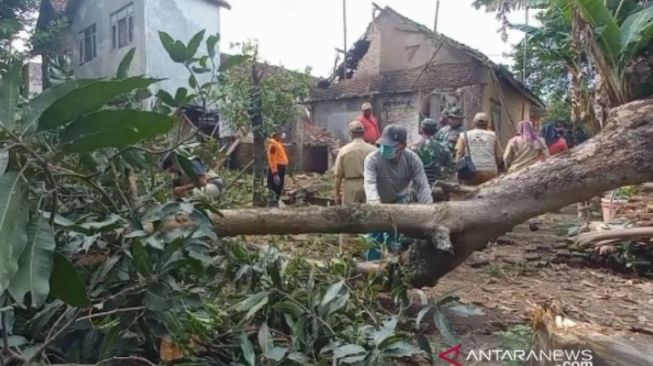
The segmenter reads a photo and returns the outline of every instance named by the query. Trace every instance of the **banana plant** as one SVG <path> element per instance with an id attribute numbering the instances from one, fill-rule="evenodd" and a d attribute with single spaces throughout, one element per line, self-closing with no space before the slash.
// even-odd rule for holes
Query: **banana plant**
<path id="1" fill-rule="evenodd" d="M 591 27 L 593 40 L 590 40 L 589 51 L 594 61 L 607 95 L 607 107 L 613 107 L 631 100 L 633 96 L 627 77 L 628 69 L 632 64 L 639 52 L 649 45 L 653 37 L 653 6 L 649 4 L 639 5 L 631 1 L 621 1 L 614 10 L 602 0 L 576 0 L 568 1 L 556 0 L 564 12 L 568 20 L 573 20 L 574 11 L 577 11 L 583 21 Z"/>

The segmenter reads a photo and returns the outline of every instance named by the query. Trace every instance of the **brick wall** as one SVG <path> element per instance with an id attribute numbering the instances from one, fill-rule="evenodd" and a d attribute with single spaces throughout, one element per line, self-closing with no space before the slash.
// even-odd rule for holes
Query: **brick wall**
<path id="1" fill-rule="evenodd" d="M 369 48 L 365 55 L 359 62 L 358 67 L 353 77 L 355 79 L 356 77 L 368 75 L 375 75 L 379 73 L 381 54 L 381 32 L 377 25 L 373 24 L 369 32 L 366 36 L 366 40 L 370 42 Z"/>
<path id="2" fill-rule="evenodd" d="M 463 107 L 465 116 L 466 126 L 471 129 L 475 114 L 480 112 L 491 113 L 488 111 L 483 111 L 483 85 L 474 85 L 461 88 L 461 92 L 463 101 Z"/>
<path id="3" fill-rule="evenodd" d="M 395 124 L 404 126 L 408 132 L 408 144 L 417 142 L 419 138 L 419 115 L 420 105 L 417 92 L 409 94 L 402 94 L 385 97 L 379 97 L 374 103 L 381 107 L 377 109 L 377 116 L 382 128 L 390 124 Z"/>

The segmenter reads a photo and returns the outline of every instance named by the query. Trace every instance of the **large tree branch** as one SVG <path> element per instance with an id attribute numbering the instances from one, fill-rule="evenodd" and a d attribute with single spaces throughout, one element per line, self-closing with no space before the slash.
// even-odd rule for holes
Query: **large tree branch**
<path id="1" fill-rule="evenodd" d="M 482 186 L 476 195 L 465 201 L 455 201 L 432 205 L 369 205 L 328 208 L 225 210 L 214 215 L 213 219 L 217 232 L 222 236 L 315 233 L 359 233 L 396 230 L 405 234 L 424 239 L 413 246 L 403 257 L 404 263 L 413 269 L 413 282 L 415 286 L 432 285 L 442 276 L 457 266 L 474 251 L 482 247 L 490 240 L 532 217 L 561 208 L 569 204 L 586 200 L 605 191 L 629 184 L 637 184 L 653 180 L 653 100 L 631 102 L 610 112 L 608 127 L 603 132 L 572 151 L 564 153 L 516 173 L 502 177 Z M 453 253 L 441 250 L 431 240 L 442 236 L 442 227 L 449 230 Z"/>

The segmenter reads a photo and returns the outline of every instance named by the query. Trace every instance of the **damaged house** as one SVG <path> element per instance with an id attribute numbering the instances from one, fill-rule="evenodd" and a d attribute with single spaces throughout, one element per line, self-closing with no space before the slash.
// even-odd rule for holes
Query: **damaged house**
<path id="1" fill-rule="evenodd" d="M 371 102 L 382 127 L 388 124 L 402 124 L 408 129 L 410 142 L 417 141 L 419 121 L 426 117 L 440 119 L 442 110 L 455 105 L 462 107 L 469 123 L 477 112 L 484 111 L 491 116 L 492 127 L 497 133 L 504 146 L 514 134 L 517 122 L 528 117 L 532 110 L 544 108 L 542 101 L 502 67 L 491 62 L 485 55 L 409 19 L 388 7 L 382 9 L 376 6 L 377 12 L 367 31 L 347 54 L 347 70 L 341 64 L 329 81 L 323 81 L 312 91 L 309 103 L 314 123 L 327 129 L 334 137 L 347 141 L 347 124 L 360 114 L 360 107 L 363 102 Z"/>

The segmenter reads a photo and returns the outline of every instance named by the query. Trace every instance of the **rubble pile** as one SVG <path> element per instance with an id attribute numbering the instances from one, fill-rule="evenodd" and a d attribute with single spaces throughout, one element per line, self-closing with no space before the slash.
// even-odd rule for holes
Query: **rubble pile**
<path id="1" fill-rule="evenodd" d="M 287 181 L 284 198 L 282 198 L 285 203 L 290 205 L 313 204 L 328 206 L 334 203 L 331 197 L 333 190 L 333 179 L 327 175 L 323 175 L 315 173 L 308 173 L 295 175 Z"/>
<path id="2" fill-rule="evenodd" d="M 311 123 L 304 123 L 304 145 L 309 146 L 339 146 L 338 140 L 331 136 L 329 132 L 326 129 Z"/>

